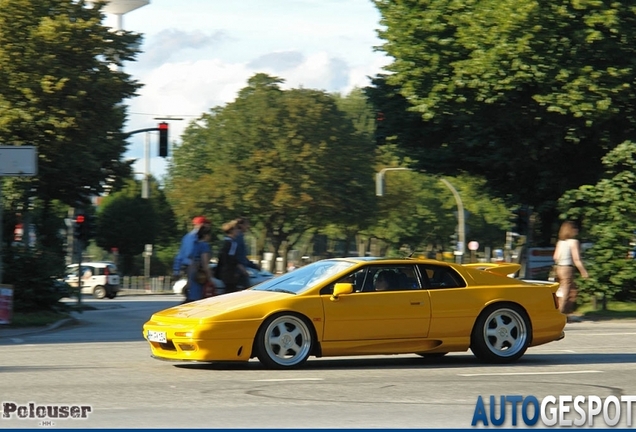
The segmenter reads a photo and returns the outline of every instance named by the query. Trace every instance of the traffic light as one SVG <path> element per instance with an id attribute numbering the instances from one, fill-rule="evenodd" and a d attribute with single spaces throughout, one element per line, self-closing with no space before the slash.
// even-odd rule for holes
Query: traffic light
<path id="1" fill-rule="evenodd" d="M 81 214 L 76 216 L 74 223 L 74 237 L 79 240 L 83 242 L 88 242 L 91 236 L 91 227 L 90 222 L 88 216 Z"/>
<path id="2" fill-rule="evenodd" d="M 376 125 L 375 133 L 375 137 L 376 145 L 382 145 L 386 143 L 386 131 L 385 116 L 383 112 L 376 112 L 376 118 L 375 127 Z"/>
<path id="3" fill-rule="evenodd" d="M 160 122 L 158 127 L 159 131 L 159 157 L 168 157 L 168 123 L 164 122 Z"/>
<path id="4" fill-rule="evenodd" d="M 75 218 L 73 226 L 74 232 L 74 237 L 77 239 L 82 240 L 82 235 L 85 223 L 86 220 L 84 214 L 80 214 L 75 217 Z"/>

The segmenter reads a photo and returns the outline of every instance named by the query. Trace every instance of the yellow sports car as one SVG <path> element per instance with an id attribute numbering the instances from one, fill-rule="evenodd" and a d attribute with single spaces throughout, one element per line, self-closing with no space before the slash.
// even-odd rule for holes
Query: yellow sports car
<path id="1" fill-rule="evenodd" d="M 558 283 L 514 279 L 508 276 L 520 268 L 519 264 L 452 264 L 428 259 L 340 258 L 319 261 L 267 281 L 243 291 L 217 296 L 156 312 L 143 327 L 143 335 L 149 342 L 153 357 L 164 360 L 209 362 L 222 361 L 247 361 L 255 356 L 268 368 L 292 368 L 302 364 L 310 357 L 398 354 L 415 353 L 422 356 L 442 356 L 449 352 L 471 350 L 478 359 L 496 363 L 511 362 L 520 358 L 528 348 L 563 338 L 566 317 L 559 312 L 556 294 Z"/>

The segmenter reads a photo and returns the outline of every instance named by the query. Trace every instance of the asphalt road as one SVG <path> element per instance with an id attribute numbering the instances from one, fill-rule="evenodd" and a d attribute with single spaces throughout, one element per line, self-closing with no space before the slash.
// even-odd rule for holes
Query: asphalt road
<path id="1" fill-rule="evenodd" d="M 47 332 L 0 339 L 0 401 L 18 406 L 73 405 L 91 407 L 86 419 L 19 419 L 14 413 L 10 419 L 0 418 L 0 428 L 334 428 L 470 428 L 478 397 L 509 395 L 535 396 L 540 399 L 548 395 L 620 396 L 636 394 L 636 321 L 587 322 L 567 324 L 565 339 L 529 350 L 522 360 L 512 365 L 494 366 L 478 363 L 470 352 L 451 354 L 439 360 L 426 360 L 414 355 L 310 359 L 302 369 L 287 371 L 267 371 L 256 361 L 237 364 L 183 365 L 154 360 L 141 334 L 141 326 L 154 311 L 177 304 L 180 299 L 173 296 L 155 296 L 88 301 L 101 309 L 82 313 L 79 324 Z M 511 426 L 511 415 L 508 411 L 504 426 Z M 597 421 L 594 426 L 604 427 L 604 423 Z"/>

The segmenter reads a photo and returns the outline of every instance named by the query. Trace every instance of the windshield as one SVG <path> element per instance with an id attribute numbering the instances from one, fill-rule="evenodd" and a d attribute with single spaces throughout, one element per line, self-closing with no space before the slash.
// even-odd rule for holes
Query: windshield
<path id="1" fill-rule="evenodd" d="M 343 261 L 329 260 L 322 260 L 297 269 L 264 282 L 252 288 L 253 290 L 287 292 L 294 294 L 299 294 L 318 285 L 333 276 L 346 270 L 355 265 L 355 263 Z"/>

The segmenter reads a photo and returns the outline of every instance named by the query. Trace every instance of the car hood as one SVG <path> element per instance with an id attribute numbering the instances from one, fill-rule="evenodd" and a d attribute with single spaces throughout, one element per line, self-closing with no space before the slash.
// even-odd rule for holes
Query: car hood
<path id="1" fill-rule="evenodd" d="M 242 317 L 247 318 L 252 317 L 256 318 L 260 315 L 259 311 L 266 309 L 268 304 L 293 297 L 292 294 L 267 291 L 247 290 L 216 296 L 193 302 L 187 303 L 155 313 L 153 316 L 162 320 L 169 320 L 173 318 L 177 320 L 186 318 L 197 319 L 213 318 L 230 312 L 235 313 L 243 311 Z M 252 314 L 247 312 L 252 310 Z"/>

